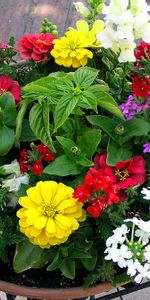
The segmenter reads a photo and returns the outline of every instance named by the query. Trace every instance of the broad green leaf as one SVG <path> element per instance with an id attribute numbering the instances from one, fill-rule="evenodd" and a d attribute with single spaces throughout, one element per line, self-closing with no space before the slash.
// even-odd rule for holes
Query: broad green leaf
<path id="1" fill-rule="evenodd" d="M 85 152 L 88 158 L 92 159 L 92 157 L 96 150 L 98 145 L 99 145 L 101 138 L 101 131 L 96 129 L 92 129 L 85 131 L 85 132 L 82 137 L 81 137 L 78 145 L 81 150 L 81 151 Z"/>
<path id="2" fill-rule="evenodd" d="M 103 130 L 115 141 L 117 141 L 118 137 L 117 135 L 116 137 L 115 130 L 116 125 L 115 121 L 107 117 L 100 115 L 94 115 L 90 116 L 87 116 L 87 119 L 91 124 L 99 127 Z"/>
<path id="3" fill-rule="evenodd" d="M 117 143 L 116 143 L 111 140 L 110 140 L 108 144 L 107 151 L 107 164 L 111 166 L 115 166 L 119 161 L 122 161 L 130 159 L 132 156 L 132 152 L 128 150 L 124 147 L 119 147 Z"/>
<path id="4" fill-rule="evenodd" d="M 25 142 L 32 142 L 36 140 L 37 140 L 37 138 L 30 127 L 28 119 L 24 119 L 23 122 L 22 126 L 22 130 L 20 138 L 20 141 Z"/>
<path id="5" fill-rule="evenodd" d="M 60 257 L 60 252 L 59 250 L 51 263 L 47 268 L 47 271 L 52 271 L 58 268 L 60 268 L 61 264 L 62 266 L 63 260 L 64 259 L 61 255 Z"/>
<path id="6" fill-rule="evenodd" d="M 3 156 L 7 154 L 12 147 L 14 143 L 15 139 L 15 135 L 14 130 L 4 125 L 0 125 L 0 141 L 1 139 L 0 148 L 0 156 Z"/>
<path id="7" fill-rule="evenodd" d="M 115 101 L 112 96 L 111 96 L 106 92 L 101 92 L 97 97 L 97 104 L 101 106 L 104 109 L 108 111 L 112 114 L 123 120 L 124 120 L 124 117 L 121 110 L 120 109 L 118 105 Z"/>
<path id="8" fill-rule="evenodd" d="M 63 262 L 60 267 L 59 267 L 61 271 L 64 276 L 70 279 L 74 279 L 75 277 L 75 260 L 69 258 L 65 258 L 63 261 Z"/>
<path id="9" fill-rule="evenodd" d="M 74 72 L 74 76 L 73 77 L 76 85 L 80 87 L 82 89 L 84 89 L 90 86 L 94 81 L 98 75 L 99 71 L 94 68 L 86 67 L 82 67 L 80 68 Z"/>
<path id="10" fill-rule="evenodd" d="M 93 95 L 97 98 L 99 95 L 100 94 L 104 92 L 108 92 L 107 93 L 109 92 L 109 88 L 107 84 L 102 84 L 98 83 L 100 84 L 95 84 L 89 87 L 88 87 L 86 91 L 95 94 Z M 112 97 L 112 101 L 114 100 L 114 104 L 116 104 L 115 100 L 113 99 Z"/>
<path id="11" fill-rule="evenodd" d="M 123 143 L 130 139 L 131 138 L 135 136 L 140 136 L 147 135 L 150 130 L 150 124 L 144 120 L 140 119 L 132 119 L 134 120 L 127 121 L 125 122 L 124 127 L 124 133 L 122 137 Z"/>
<path id="12" fill-rule="evenodd" d="M 41 256 L 41 255 L 44 250 L 38 246 L 32 244 L 26 240 L 26 241 L 20 243 L 16 245 L 16 250 L 13 262 L 13 267 L 16 273 L 19 273 L 29 269 L 32 268 L 32 267 L 35 263 L 40 262 Z"/>
<path id="13" fill-rule="evenodd" d="M 55 108 L 54 115 L 54 121 L 55 127 L 54 131 L 56 132 L 59 127 L 64 124 L 64 123 L 72 112 L 80 100 L 80 96 L 73 96 L 70 94 L 68 94 L 60 99 Z"/>
<path id="14" fill-rule="evenodd" d="M 80 101 L 79 105 L 81 108 L 90 109 L 95 110 L 93 111 L 97 112 L 97 100 L 93 94 L 89 92 L 83 91 L 80 96 L 81 97 L 81 101 Z"/>
<path id="15" fill-rule="evenodd" d="M 43 172 L 50 175 L 65 176 L 71 175 L 75 175 L 80 174 L 81 170 L 81 167 L 71 160 L 65 155 L 62 155 L 57 158 L 50 164 L 45 168 Z"/>
<path id="16" fill-rule="evenodd" d="M 91 258 L 87 259 L 89 258 L 85 259 L 87 258 L 81 260 L 83 265 L 87 270 L 91 271 L 95 268 L 97 260 L 97 252 L 95 248 L 91 248 L 89 252 L 89 253 L 91 256 Z"/>
<path id="17" fill-rule="evenodd" d="M 39 140 L 47 146 L 51 148 L 52 151 L 55 151 L 55 149 L 53 145 L 50 130 L 50 124 L 49 115 L 50 111 L 47 102 L 43 102 L 45 103 L 36 103 L 32 108 L 29 115 L 29 123 L 32 130 Z"/>
<path id="18" fill-rule="evenodd" d="M 0 96 L 0 110 L 2 114 L 2 118 L 5 125 L 9 127 L 15 127 L 16 122 L 16 118 L 17 114 L 16 105 L 14 99 L 10 93 L 7 93 Z"/>
<path id="19" fill-rule="evenodd" d="M 74 248 L 72 252 L 69 256 L 71 258 L 77 259 L 75 258 L 80 259 L 91 259 L 92 257 L 90 253 L 88 252 L 84 252 L 86 251 L 77 248 L 77 249 Z"/>
<path id="20" fill-rule="evenodd" d="M 73 148 L 77 148 L 77 145 L 70 139 L 66 138 L 62 136 L 56 136 L 56 138 L 61 145 L 62 145 L 63 149 L 67 156 L 71 158 L 71 157 L 73 158 L 75 157 L 75 153 L 74 155 L 72 151 Z"/>

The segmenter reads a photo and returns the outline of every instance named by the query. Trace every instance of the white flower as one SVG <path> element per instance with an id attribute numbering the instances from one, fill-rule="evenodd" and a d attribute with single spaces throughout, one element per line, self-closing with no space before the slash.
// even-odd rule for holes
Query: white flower
<path id="1" fill-rule="evenodd" d="M 84 17 L 88 17 L 90 14 L 90 10 L 81 2 L 73 2 L 74 5 L 78 13 L 79 13 Z"/>
<path id="2" fill-rule="evenodd" d="M 122 226 L 114 230 L 113 229 L 114 234 L 106 240 L 106 246 L 109 247 L 112 245 L 114 246 L 112 247 L 119 245 L 117 244 L 121 244 L 125 241 L 127 232 L 128 232 L 128 229 L 126 225 L 124 223 Z"/>
<path id="3" fill-rule="evenodd" d="M 144 255 L 146 260 L 150 263 L 150 245 L 149 245 L 145 247 Z"/>
<path id="4" fill-rule="evenodd" d="M 145 0 L 131 0 L 130 7 L 132 14 L 135 15 L 141 12 L 145 12 L 150 10 L 150 9 Z"/>
<path id="5" fill-rule="evenodd" d="M 134 19 L 133 15 L 132 15 L 130 10 L 126 10 L 128 11 L 124 11 L 122 14 L 116 15 L 110 15 L 107 19 L 108 21 L 113 23 L 117 25 L 124 23 L 131 23 L 133 24 Z"/>
<path id="6" fill-rule="evenodd" d="M 12 164 L 6 164 L 2 166 L 2 168 L 5 172 L 5 174 L 13 174 L 13 173 L 17 175 L 20 175 L 20 167 L 18 162 L 15 158 L 15 160 L 10 163 Z"/>
<path id="7" fill-rule="evenodd" d="M 132 257 L 132 253 L 131 252 L 127 246 L 123 244 L 124 245 L 121 245 L 120 249 L 119 249 L 115 247 L 107 248 L 105 251 L 105 253 L 109 252 L 108 253 L 105 257 L 106 260 L 112 260 L 112 261 L 117 263 L 120 268 L 125 268 L 127 266 L 127 262 L 126 261 Z"/>
<path id="8" fill-rule="evenodd" d="M 123 13 L 125 10 L 126 12 L 129 2 L 129 0 L 123 0 L 125 1 L 119 0 L 111 0 L 109 7 L 109 10 L 107 10 L 107 13 L 114 15 L 119 15 Z M 104 8 L 104 11 L 106 11 L 106 8 Z"/>
<path id="9" fill-rule="evenodd" d="M 150 233 L 148 232 L 142 231 L 144 230 L 137 229 L 135 232 L 135 236 L 141 238 L 141 241 L 143 245 L 145 245 L 149 243 L 150 237 Z"/>
<path id="10" fill-rule="evenodd" d="M 135 62 L 136 60 L 134 53 L 134 48 L 135 50 L 136 45 L 135 43 L 127 40 L 122 40 L 122 42 L 121 40 L 119 44 L 121 51 L 118 59 L 120 63 L 121 62 L 125 62 L 129 61 L 131 62 Z"/>
<path id="11" fill-rule="evenodd" d="M 147 200 L 150 200 L 150 187 L 146 188 L 143 188 L 141 192 L 141 193 L 145 195 L 143 198 Z"/>
<path id="12" fill-rule="evenodd" d="M 29 182 L 29 178 L 28 174 L 24 174 L 24 175 L 18 177 L 14 176 L 13 178 L 7 179 L 2 181 L 2 186 L 3 188 L 7 188 L 9 192 L 17 192 L 19 189 L 22 183 L 24 184 L 28 184 Z"/>
<path id="13" fill-rule="evenodd" d="M 147 13 L 140 13 L 135 17 L 134 22 L 134 26 L 133 24 L 135 37 L 137 39 L 142 39 L 146 42 L 150 42 L 150 24 L 148 22 L 150 19 L 150 15 Z"/>
<path id="14" fill-rule="evenodd" d="M 137 271 L 140 273 L 135 277 L 134 281 L 135 279 L 135 282 L 139 283 L 143 280 L 142 279 L 146 278 L 150 279 L 150 264 L 147 264 L 147 263 L 143 266 L 139 263 L 137 266 Z"/>
<path id="15" fill-rule="evenodd" d="M 110 48 L 112 48 L 114 43 L 118 42 L 117 41 L 116 31 L 114 30 L 113 29 L 110 23 L 104 30 L 103 32 L 98 33 L 96 37 L 97 37 L 97 40 L 101 42 L 101 44 L 105 49 Z"/>
<path id="16" fill-rule="evenodd" d="M 137 267 L 139 263 L 138 260 L 133 261 L 132 259 L 131 259 L 127 261 L 127 266 L 128 270 L 127 268 L 127 274 L 131 276 L 134 276 L 137 272 Z"/>

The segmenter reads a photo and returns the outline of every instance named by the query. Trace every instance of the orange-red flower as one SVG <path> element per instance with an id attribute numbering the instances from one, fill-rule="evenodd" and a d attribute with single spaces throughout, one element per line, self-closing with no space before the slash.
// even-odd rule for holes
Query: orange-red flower
<path id="1" fill-rule="evenodd" d="M 47 60 L 49 54 L 53 47 L 52 41 L 57 38 L 49 33 L 42 34 L 38 33 L 39 34 L 29 34 L 25 35 L 19 39 L 18 44 L 17 50 L 21 52 L 20 53 L 21 58 L 27 60 L 32 59 L 36 62 L 43 61 Z"/>

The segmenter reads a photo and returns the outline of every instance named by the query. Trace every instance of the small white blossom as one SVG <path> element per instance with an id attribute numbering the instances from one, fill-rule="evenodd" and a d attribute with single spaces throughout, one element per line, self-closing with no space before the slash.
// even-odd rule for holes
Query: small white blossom
<path id="1" fill-rule="evenodd" d="M 137 226 L 139 226 L 137 227 L 143 231 L 143 232 L 147 232 L 150 233 L 150 220 L 148 221 L 144 221 L 141 219 L 139 219 L 135 217 L 132 219 L 125 219 L 124 222 L 131 222 Z"/>
<path id="2" fill-rule="evenodd" d="M 145 247 L 144 255 L 146 260 L 150 263 L 150 245 L 149 245 Z"/>
<path id="3" fill-rule="evenodd" d="M 126 245 L 122 244 L 124 245 L 121 245 L 120 249 L 119 249 L 115 247 L 107 248 L 105 251 L 105 253 L 109 252 L 108 253 L 105 257 L 106 260 L 113 260 L 113 262 L 117 262 L 117 263 L 120 268 L 124 268 L 128 265 L 127 264 L 126 260 L 131 258 L 132 257 L 132 253 L 131 252 Z"/>
<path id="4" fill-rule="evenodd" d="M 128 275 L 133 277 L 134 276 L 136 275 L 137 271 L 137 267 L 139 263 L 138 260 L 133 261 L 133 259 L 131 259 L 127 261 L 127 269 L 128 267 L 127 272 Z"/>
<path id="5" fill-rule="evenodd" d="M 5 174 L 13 174 L 13 173 L 17 175 L 20 175 L 20 167 L 18 162 L 15 158 L 15 160 L 10 163 L 12 164 L 6 164 L 2 166 L 2 168 L 5 172 Z"/>
<path id="6" fill-rule="evenodd" d="M 150 233 L 148 232 L 146 232 L 140 229 L 137 229 L 135 232 L 135 236 L 141 238 L 141 241 L 143 244 L 144 245 L 148 244 L 150 239 Z"/>
<path id="7" fill-rule="evenodd" d="M 128 229 L 126 225 L 124 223 L 123 225 L 118 228 L 117 228 L 114 230 L 113 231 L 114 234 L 110 237 L 107 239 L 106 244 L 107 247 L 110 247 L 111 245 L 116 246 L 119 244 L 121 244 L 125 241 L 127 232 L 128 232 Z"/>
<path id="8" fill-rule="evenodd" d="M 150 187 L 146 188 L 143 188 L 141 192 L 141 193 L 145 195 L 143 198 L 147 200 L 150 200 Z"/>
<path id="9" fill-rule="evenodd" d="M 143 266 L 139 263 L 137 266 L 137 270 L 139 274 L 134 278 L 135 282 L 139 283 L 145 278 L 146 278 L 150 279 L 150 264 L 147 264 L 147 263 Z"/>
<path id="10" fill-rule="evenodd" d="M 14 176 L 13 178 L 7 179 L 2 181 L 2 186 L 3 188 L 7 188 L 9 192 L 18 192 L 19 189 L 22 183 L 24 184 L 28 184 L 29 182 L 29 178 L 28 174 L 24 174 L 24 175 L 18 177 Z"/>

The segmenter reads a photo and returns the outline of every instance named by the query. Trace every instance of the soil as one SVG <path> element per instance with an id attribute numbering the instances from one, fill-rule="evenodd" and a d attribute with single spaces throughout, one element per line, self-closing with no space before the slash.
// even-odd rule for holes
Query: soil
<path id="1" fill-rule="evenodd" d="M 61 275 L 61 273 L 59 270 L 51 272 L 46 272 L 45 268 L 37 269 L 31 269 L 24 272 L 18 274 L 14 272 L 12 266 L 8 264 L 5 264 L 0 261 L 0 280 L 2 280 L 6 281 L 20 285 L 24 285 L 29 287 L 33 287 L 54 288 L 65 288 L 82 286 L 83 282 L 83 277 L 84 279 L 85 273 L 81 270 L 77 270 L 76 274 L 76 278 L 77 279 L 73 280 L 68 279 Z"/>

